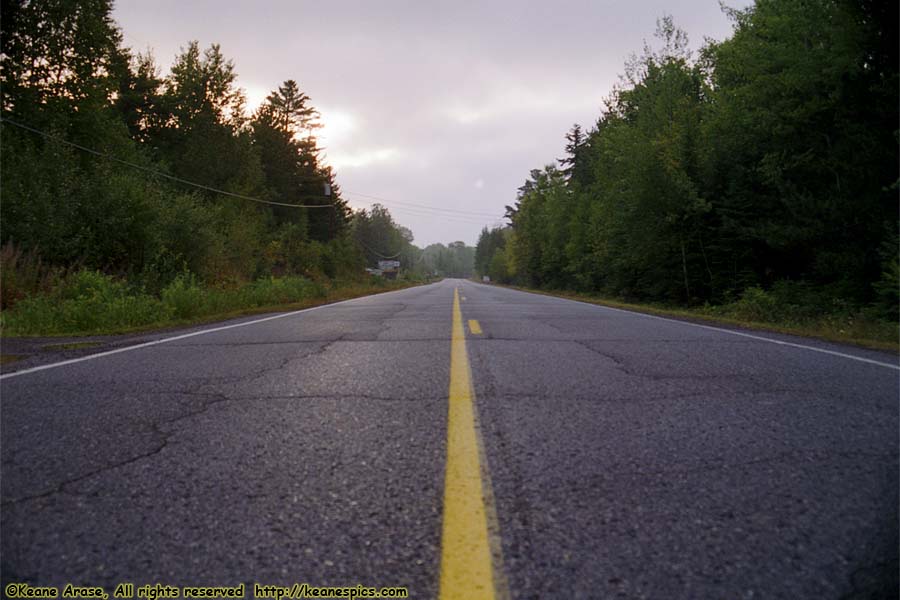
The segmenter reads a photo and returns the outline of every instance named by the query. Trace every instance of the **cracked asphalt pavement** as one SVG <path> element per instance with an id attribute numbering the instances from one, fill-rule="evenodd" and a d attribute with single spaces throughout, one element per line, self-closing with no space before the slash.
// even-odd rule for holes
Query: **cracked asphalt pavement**
<path id="1" fill-rule="evenodd" d="M 896 355 L 774 334 L 752 334 L 810 347 L 798 348 L 674 321 L 457 280 L 348 301 L 304 312 L 6 378 L 0 385 L 0 538 L 2 583 L 103 585 L 110 590 L 119 582 L 191 585 L 280 584 L 406 586 L 414 599 L 438 595 L 453 289 L 460 288 L 463 318 L 477 320 L 483 332 L 466 339 L 481 431 L 499 527 L 503 571 L 513 598 L 891 598 L 898 594 L 898 376 Z M 34 365 L 4 365 L 4 374 Z M 884 364 L 814 351 L 811 347 Z"/>

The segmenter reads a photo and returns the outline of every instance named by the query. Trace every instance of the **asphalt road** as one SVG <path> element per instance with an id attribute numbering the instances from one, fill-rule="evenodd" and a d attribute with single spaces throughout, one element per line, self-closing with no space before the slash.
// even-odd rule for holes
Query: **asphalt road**
<path id="1" fill-rule="evenodd" d="M 413 598 L 436 598 L 440 579 L 453 292 L 459 288 L 474 395 L 503 560 L 494 565 L 513 598 L 863 598 L 898 597 L 898 377 L 897 356 L 780 335 L 721 330 L 462 281 L 446 280 L 441 283 L 359 299 L 282 317 L 204 333 L 11 377 L 8 365 L 0 386 L 0 536 L 2 583 L 114 585 L 123 582 L 187 585 L 281 584 L 406 586 Z"/>

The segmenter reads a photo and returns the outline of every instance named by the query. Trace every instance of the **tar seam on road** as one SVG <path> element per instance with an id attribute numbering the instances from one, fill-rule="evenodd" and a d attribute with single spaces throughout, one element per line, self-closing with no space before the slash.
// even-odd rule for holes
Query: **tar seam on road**
<path id="1" fill-rule="evenodd" d="M 212 328 L 143 343 L 62 361 L 34 367 L 0 375 L 0 380 L 90 360 L 125 352 L 206 334 L 260 323 L 297 315 L 303 313 L 372 297 L 369 295 L 307 308 L 244 322 Z M 382 296 L 407 290 L 405 289 L 383 292 L 375 295 Z"/>
<path id="2" fill-rule="evenodd" d="M 495 600 L 509 597 L 502 571 L 497 524 L 490 484 L 479 436 L 471 376 L 465 342 L 465 333 L 460 306 L 459 293 L 455 288 L 454 293 L 451 351 L 446 467 L 441 550 L 440 600 L 474 599 Z"/>

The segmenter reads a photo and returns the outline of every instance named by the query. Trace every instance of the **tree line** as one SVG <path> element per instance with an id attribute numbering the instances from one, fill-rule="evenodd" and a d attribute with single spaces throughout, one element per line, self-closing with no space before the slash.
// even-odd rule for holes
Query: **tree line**
<path id="1" fill-rule="evenodd" d="M 323 162 L 315 134 L 320 125 L 318 112 L 295 80 L 289 79 L 271 91 L 261 106 L 248 115 L 246 94 L 237 86 L 236 67 L 216 43 L 204 48 L 194 40 L 182 48 L 167 74 L 162 74 L 153 57 L 124 47 L 119 29 L 111 16 L 112 0 L 12 0 L 3 4 L 0 74 L 2 209 L 1 243 L 36 254 L 47 264 L 98 270 L 124 278 L 151 292 L 158 292 L 175 279 L 188 274 L 210 284 L 240 283 L 266 276 L 357 277 L 389 250 L 402 252 L 405 265 L 425 264 L 409 230 L 396 224 L 384 206 L 353 212 L 343 198 L 332 169 Z"/>
<path id="2" fill-rule="evenodd" d="M 446 245 L 438 243 L 429 245 L 420 249 L 412 244 L 413 234 L 409 229 L 396 223 L 387 209 L 379 204 L 375 204 L 369 211 L 357 211 L 354 215 L 352 226 L 355 238 L 360 244 L 367 265 L 373 266 L 384 260 L 399 260 L 406 272 L 421 277 L 449 277 L 468 278 L 474 275 L 474 258 L 475 248 L 468 246 L 462 241 L 456 241 Z"/>
<path id="3" fill-rule="evenodd" d="M 566 155 L 555 164 L 533 170 L 507 211 L 510 226 L 481 232 L 475 255 L 476 271 L 500 281 L 547 288 L 600 292 L 626 298 L 684 304 L 731 302 L 749 290 L 774 293 L 780 300 L 831 309 L 837 304 L 875 307 L 884 316 L 897 319 L 898 275 L 898 73 L 897 3 L 864 0 L 760 0 L 745 10 L 725 9 L 735 26 L 731 37 L 721 42 L 708 41 L 694 58 L 684 35 L 668 17 L 660 19 L 657 34 L 661 48 L 633 57 L 595 125 L 586 132 L 577 124 L 566 134 Z"/>

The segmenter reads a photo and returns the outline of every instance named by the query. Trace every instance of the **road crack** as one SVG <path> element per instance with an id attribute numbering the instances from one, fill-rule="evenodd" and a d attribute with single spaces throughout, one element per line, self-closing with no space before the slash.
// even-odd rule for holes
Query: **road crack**
<path id="1" fill-rule="evenodd" d="M 59 482 L 51 489 L 38 493 L 4 500 L 0 502 L 0 506 L 12 506 L 22 503 L 50 497 L 59 494 L 82 495 L 74 493 L 67 489 L 71 486 L 103 473 L 131 465 L 158 455 L 168 447 L 177 431 L 166 431 L 163 427 L 204 414 L 213 406 L 233 400 L 223 395 L 206 393 L 194 391 L 188 392 L 181 391 L 176 394 L 183 396 L 200 396 L 214 399 L 204 403 L 197 410 L 191 410 L 174 417 L 146 424 L 158 440 L 152 448 L 123 460 L 101 466 L 91 470 L 86 473 Z"/>

